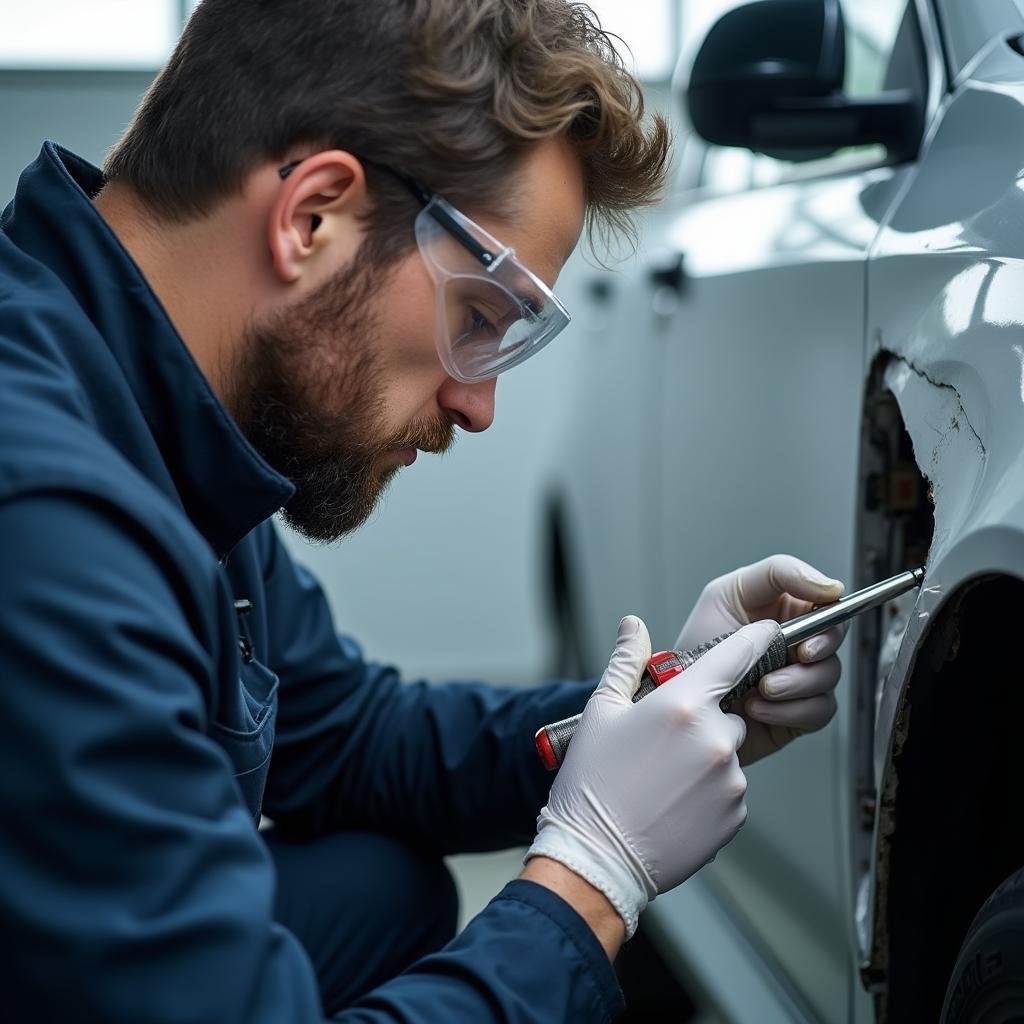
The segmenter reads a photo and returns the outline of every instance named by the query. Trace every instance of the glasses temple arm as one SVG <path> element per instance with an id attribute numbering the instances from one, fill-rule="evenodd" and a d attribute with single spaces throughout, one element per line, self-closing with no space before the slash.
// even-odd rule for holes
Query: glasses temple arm
<path id="1" fill-rule="evenodd" d="M 430 204 L 437 196 L 416 180 L 386 165 L 362 157 L 363 162 L 387 171 L 402 181 L 411 192 L 425 207 L 429 207 L 428 213 L 481 263 L 488 267 L 495 263 L 496 255 L 482 245 L 438 204 Z M 303 160 L 298 158 L 277 171 L 281 179 L 285 180 Z"/>

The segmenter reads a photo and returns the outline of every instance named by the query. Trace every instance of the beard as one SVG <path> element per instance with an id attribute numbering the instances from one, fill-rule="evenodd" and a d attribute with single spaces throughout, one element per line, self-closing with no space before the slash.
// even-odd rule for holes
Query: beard
<path id="1" fill-rule="evenodd" d="M 248 328 L 233 376 L 229 406 L 243 433 L 268 464 L 292 481 L 297 491 L 282 513 L 285 522 L 311 541 L 330 544 L 366 522 L 400 467 L 387 454 L 409 447 L 442 454 L 454 445 L 454 428 L 447 419 L 417 422 L 400 432 L 388 432 L 385 425 L 385 386 L 374 297 L 383 294 L 388 272 L 358 259 L 308 298 Z"/>

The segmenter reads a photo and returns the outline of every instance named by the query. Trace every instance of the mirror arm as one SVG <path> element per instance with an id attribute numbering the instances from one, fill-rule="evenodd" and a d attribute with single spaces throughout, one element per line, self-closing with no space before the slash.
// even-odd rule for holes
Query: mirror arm
<path id="1" fill-rule="evenodd" d="M 920 106 L 909 90 L 897 90 L 862 98 L 851 98 L 841 94 L 819 97 L 776 99 L 771 108 L 752 112 L 750 124 L 752 132 L 751 147 L 775 150 L 790 148 L 795 150 L 822 147 L 838 148 L 861 144 L 867 139 L 886 145 L 894 159 L 907 159 L 915 154 L 919 141 Z"/>

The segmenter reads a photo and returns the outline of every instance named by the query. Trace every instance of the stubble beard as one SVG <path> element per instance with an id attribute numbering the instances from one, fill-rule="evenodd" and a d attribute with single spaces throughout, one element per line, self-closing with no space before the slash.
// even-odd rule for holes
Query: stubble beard
<path id="1" fill-rule="evenodd" d="M 233 377 L 231 410 L 246 437 L 270 466 L 291 480 L 297 491 L 282 512 L 284 520 L 307 539 L 321 544 L 335 541 L 366 523 L 401 466 L 384 455 L 407 447 L 442 453 L 453 447 L 455 431 L 448 420 L 415 424 L 398 434 L 386 434 L 384 392 L 375 297 L 384 293 L 388 271 L 357 262 L 308 298 L 248 328 Z"/>

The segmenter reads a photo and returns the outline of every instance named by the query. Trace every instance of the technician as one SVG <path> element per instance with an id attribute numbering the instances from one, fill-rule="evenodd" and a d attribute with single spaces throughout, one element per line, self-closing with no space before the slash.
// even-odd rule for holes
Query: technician
<path id="1" fill-rule="evenodd" d="M 667 125 L 644 122 L 639 90 L 586 10 L 558 0 L 204 0 L 102 172 L 50 142 L 23 175 L 0 230 L 0 924 L 0 1019 L 85 1024 L 302 1024 L 330 1018 L 353 1022 L 608 1021 L 623 1005 L 611 962 L 647 902 L 701 868 L 744 823 L 744 765 L 832 718 L 839 632 L 806 642 L 797 663 L 767 677 L 739 715 L 722 714 L 717 701 L 765 651 L 776 620 L 838 597 L 842 587 L 790 556 L 777 556 L 710 583 L 677 640 L 681 648 L 743 626 L 687 674 L 635 706 L 630 700 L 651 649 L 645 625 L 627 616 L 600 686 L 561 682 L 526 691 L 472 684 L 406 684 L 335 632 L 321 589 L 284 549 L 271 519 L 276 511 L 310 539 L 330 542 L 363 523 L 399 467 L 492 423 L 496 376 L 538 351 L 567 321 L 551 287 L 584 227 L 624 228 L 631 209 L 654 200 L 666 174 Z M 455 897 L 441 855 L 532 842 L 525 868 L 454 941 Z M 535 729 L 587 707 L 582 725 L 552 786 L 531 748 Z M 464 643 L 457 603 L 447 611 L 451 645 Z M 277 826 L 259 833 L 261 811 Z"/>

